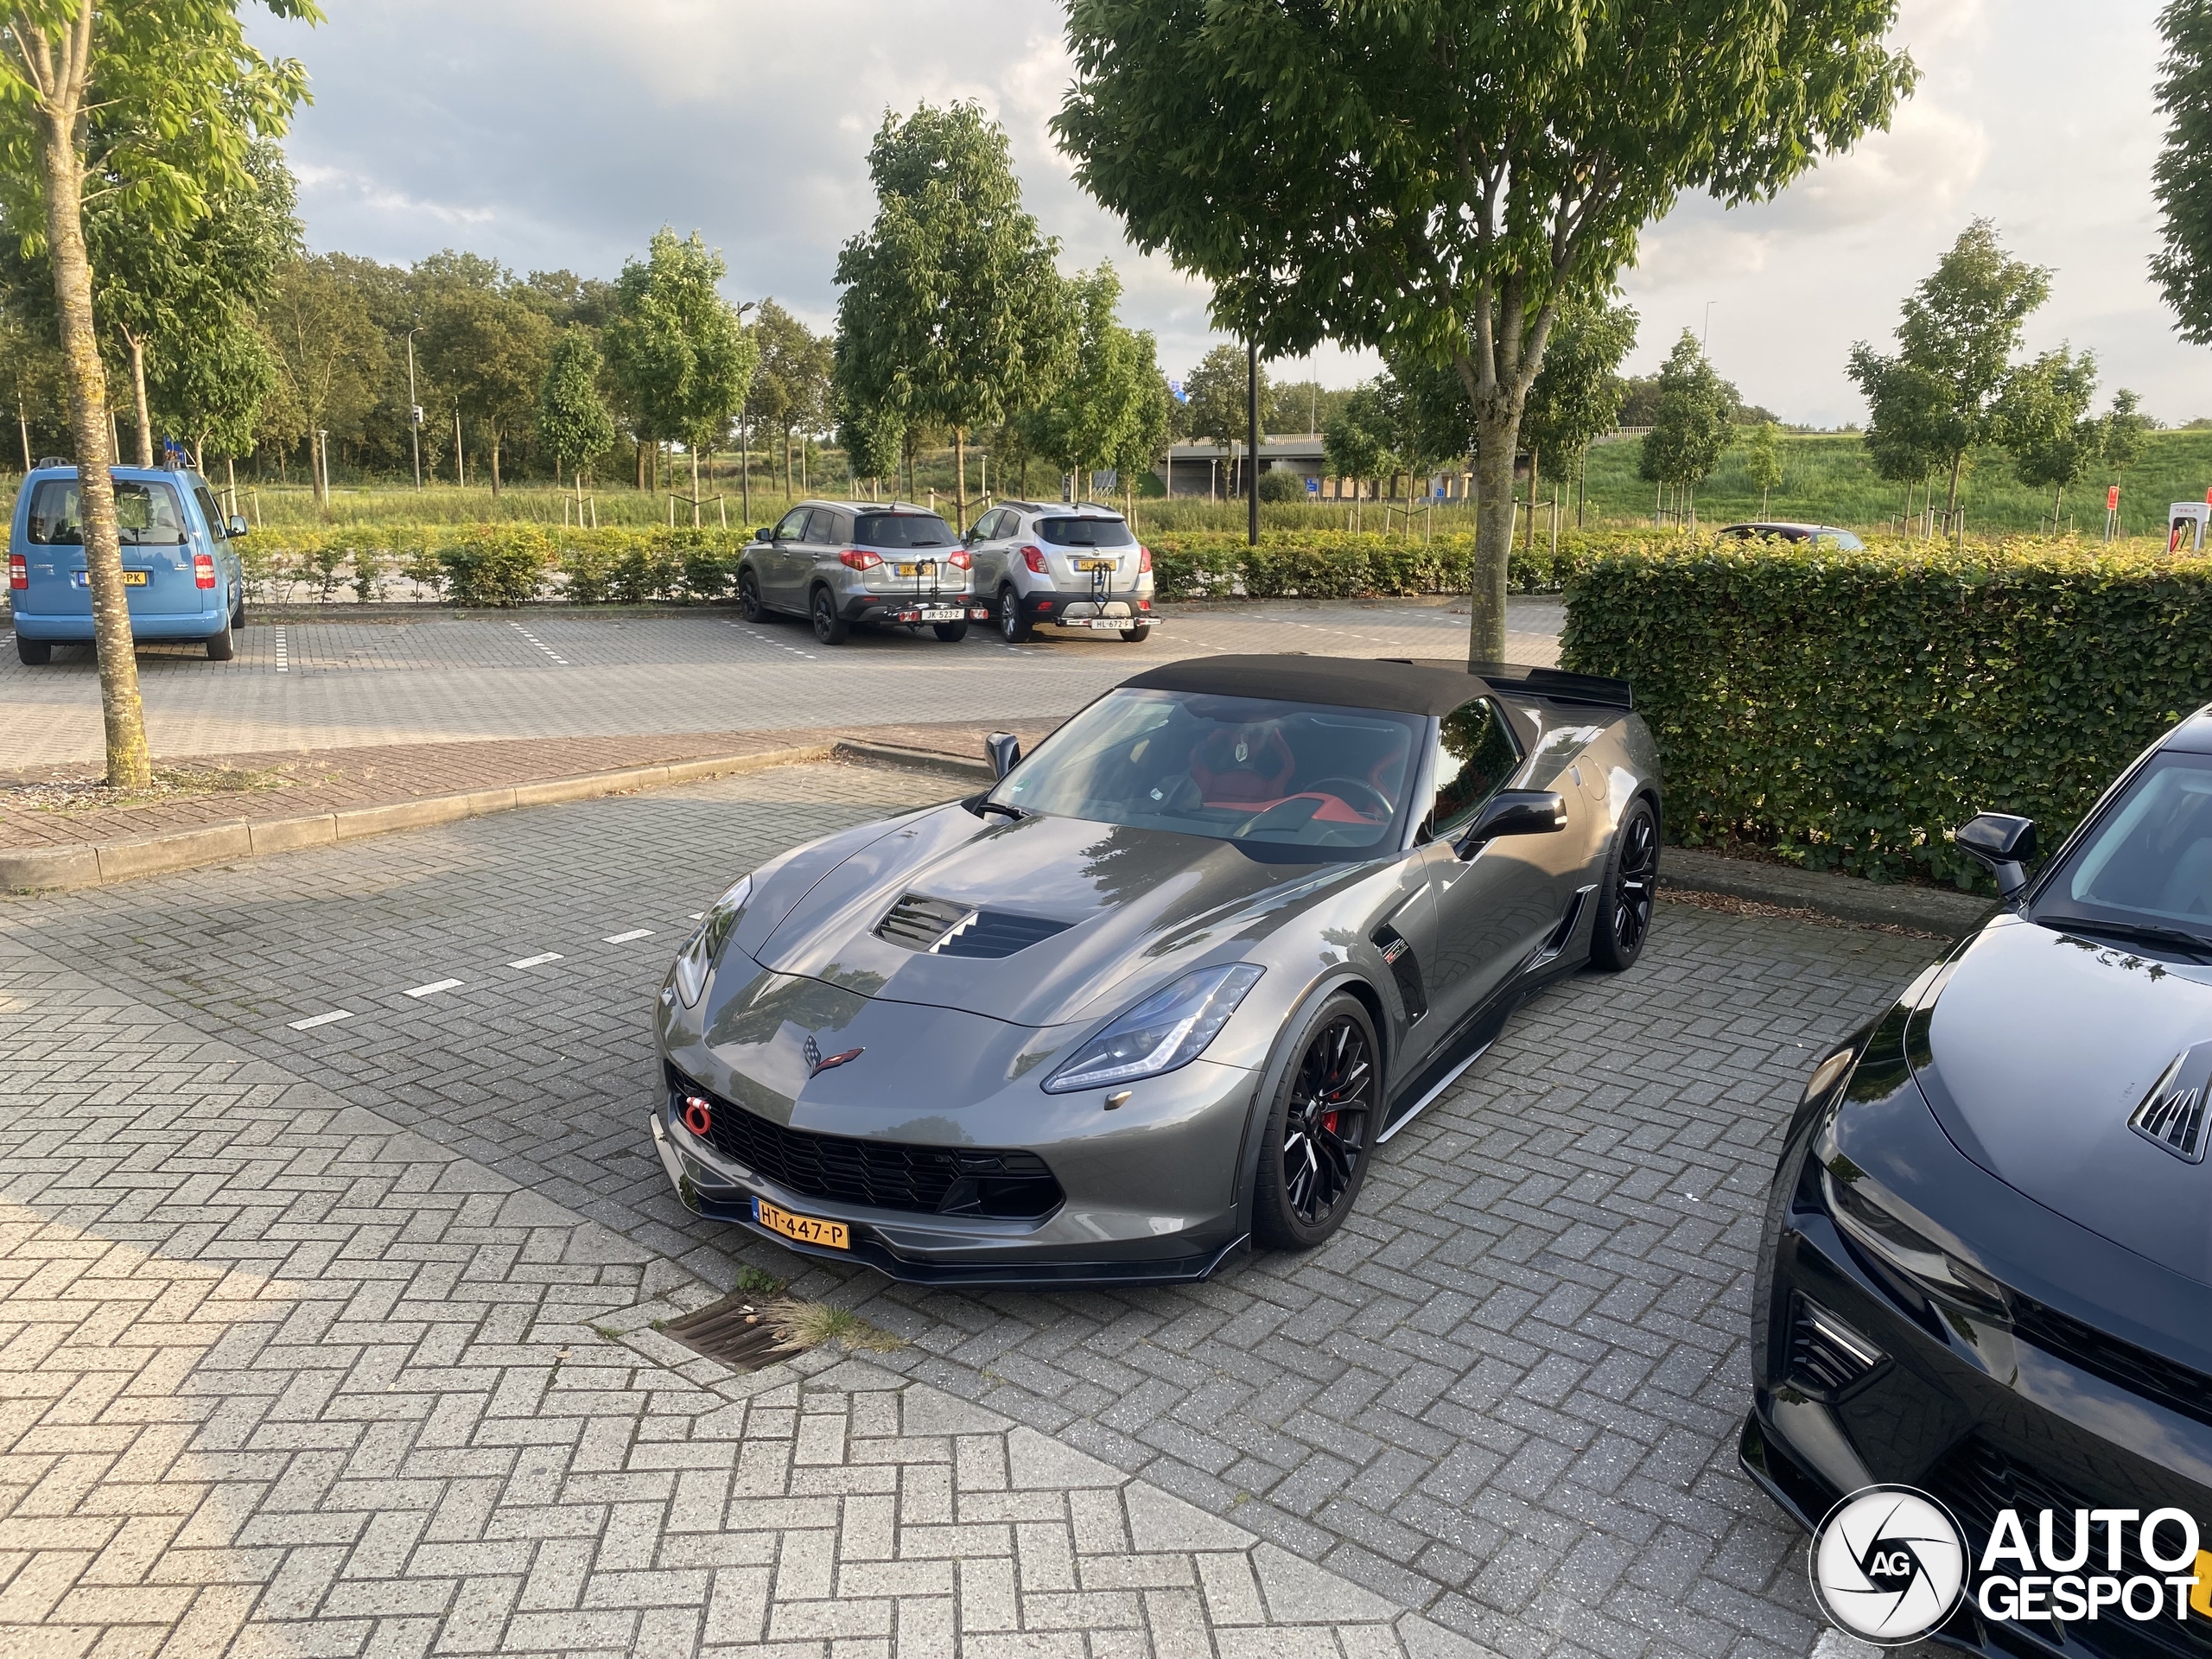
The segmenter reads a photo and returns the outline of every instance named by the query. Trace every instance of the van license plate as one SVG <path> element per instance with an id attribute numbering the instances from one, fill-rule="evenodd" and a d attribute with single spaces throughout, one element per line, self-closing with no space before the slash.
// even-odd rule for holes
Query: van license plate
<path id="1" fill-rule="evenodd" d="M 124 569 L 122 574 L 124 585 L 127 587 L 145 587 L 149 584 L 149 572 L 143 569 Z M 89 572 L 83 569 L 71 572 L 71 581 L 73 587 L 81 589 L 89 588 Z"/>
<path id="2" fill-rule="evenodd" d="M 1110 558 L 1087 558 L 1075 561 L 1076 569 L 1080 571 L 1113 570 L 1117 569 L 1117 561 Z"/>
<path id="3" fill-rule="evenodd" d="M 757 1196 L 753 1200 L 754 1217 L 760 1225 L 795 1241 L 840 1249 L 849 1249 L 849 1231 L 846 1224 L 796 1215 Z"/>

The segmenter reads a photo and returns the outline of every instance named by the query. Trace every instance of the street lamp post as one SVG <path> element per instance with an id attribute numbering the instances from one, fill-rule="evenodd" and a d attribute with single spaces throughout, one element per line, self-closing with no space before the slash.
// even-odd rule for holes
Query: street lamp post
<path id="1" fill-rule="evenodd" d="M 406 336 L 410 390 L 410 439 L 413 454 L 415 487 L 419 491 L 423 488 L 420 454 L 420 431 L 423 417 L 423 411 L 416 397 L 414 355 L 412 343 L 414 334 L 422 331 L 420 327 L 409 331 Z"/>

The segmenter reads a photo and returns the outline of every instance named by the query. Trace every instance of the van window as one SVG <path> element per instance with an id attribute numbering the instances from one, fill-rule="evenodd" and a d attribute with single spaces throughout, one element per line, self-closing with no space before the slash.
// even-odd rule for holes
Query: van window
<path id="1" fill-rule="evenodd" d="M 175 545 L 187 540 L 181 505 L 173 488 L 168 486 L 118 480 L 114 486 L 120 539 L 123 545 Z M 84 539 L 80 486 L 74 478 L 42 480 L 35 489 L 27 520 L 27 537 L 35 545 L 82 545 Z"/>
<path id="2" fill-rule="evenodd" d="M 194 499 L 207 524 L 209 534 L 215 540 L 227 540 L 227 526 L 220 507 L 208 489 L 204 486 L 194 486 Z"/>

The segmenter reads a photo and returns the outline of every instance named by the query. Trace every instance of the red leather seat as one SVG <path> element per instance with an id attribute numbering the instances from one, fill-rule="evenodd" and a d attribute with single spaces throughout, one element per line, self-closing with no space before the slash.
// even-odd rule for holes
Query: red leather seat
<path id="1" fill-rule="evenodd" d="M 1212 733 L 1200 746 L 1189 768 L 1204 801 L 1210 805 L 1237 805 L 1274 803 L 1286 796 L 1296 768 L 1295 758 L 1277 727 L 1264 723 Z"/>

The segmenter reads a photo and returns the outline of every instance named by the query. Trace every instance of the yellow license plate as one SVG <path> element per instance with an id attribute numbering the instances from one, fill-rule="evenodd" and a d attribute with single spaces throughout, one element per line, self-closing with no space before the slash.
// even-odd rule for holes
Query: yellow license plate
<path id="1" fill-rule="evenodd" d="M 897 575 L 910 577 L 928 574 L 937 569 L 934 562 L 919 562 L 916 563 L 902 563 L 896 565 Z"/>
<path id="2" fill-rule="evenodd" d="M 1090 558 L 1076 560 L 1076 569 L 1081 571 L 1111 570 L 1117 567 L 1117 560 L 1109 558 Z"/>
<path id="3" fill-rule="evenodd" d="M 846 1224 L 796 1215 L 757 1197 L 754 1200 L 755 1221 L 769 1230 L 801 1243 L 842 1249 L 850 1249 L 849 1231 Z"/>
<path id="4" fill-rule="evenodd" d="M 149 571 L 138 569 L 125 569 L 122 574 L 123 584 L 128 587 L 143 587 L 149 584 Z"/>

